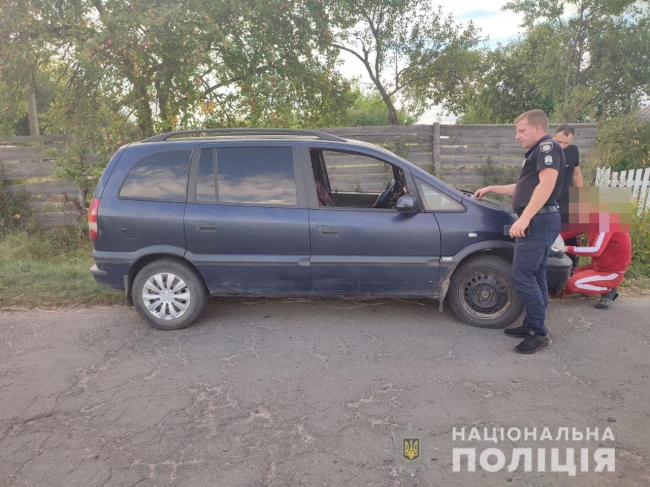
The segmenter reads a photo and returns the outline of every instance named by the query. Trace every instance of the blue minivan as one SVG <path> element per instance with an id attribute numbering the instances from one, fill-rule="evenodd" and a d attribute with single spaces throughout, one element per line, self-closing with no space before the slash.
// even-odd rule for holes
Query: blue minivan
<path id="1" fill-rule="evenodd" d="M 434 298 L 442 304 L 445 297 L 457 318 L 470 325 L 489 328 L 503 328 L 517 319 L 523 309 L 509 274 L 515 244 L 502 230 L 515 221 L 516 215 L 496 202 L 474 200 L 470 193 L 454 189 L 413 164 L 378 146 L 314 131 L 270 129 L 209 129 L 166 133 L 118 149 L 99 180 L 89 212 L 89 227 L 94 246 L 92 274 L 98 283 L 125 291 L 127 303 L 155 328 L 170 330 L 189 326 L 201 315 L 211 296 L 332 296 Z M 550 289 L 562 289 L 570 274 L 571 260 L 554 248 L 547 264 Z"/>

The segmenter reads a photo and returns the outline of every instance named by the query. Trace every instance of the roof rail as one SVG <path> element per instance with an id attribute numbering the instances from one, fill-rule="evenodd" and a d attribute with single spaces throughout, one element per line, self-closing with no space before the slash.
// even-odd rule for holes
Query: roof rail
<path id="1" fill-rule="evenodd" d="M 232 128 L 228 129 L 220 128 L 218 129 L 203 129 L 175 131 L 161 134 L 143 140 L 140 142 L 155 142 L 164 141 L 175 135 L 192 134 L 210 134 L 222 136 L 239 135 L 285 135 L 308 136 L 312 136 L 322 140 L 345 142 L 348 140 L 337 136 L 314 130 L 288 129 L 276 129 L 274 128 L 262 129 Z"/>

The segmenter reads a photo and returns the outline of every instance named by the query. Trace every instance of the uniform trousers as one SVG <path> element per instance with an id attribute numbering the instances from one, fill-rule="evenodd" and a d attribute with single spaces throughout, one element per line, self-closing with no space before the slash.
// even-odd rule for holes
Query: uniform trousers
<path id="1" fill-rule="evenodd" d="M 559 212 L 536 214 L 530 221 L 529 232 L 525 237 L 516 238 L 512 270 L 513 283 L 517 292 L 525 307 L 525 314 L 523 326 L 530 328 L 540 335 L 546 335 L 545 316 L 548 303 L 547 274 L 547 260 L 550 248 L 560 233 L 561 217 Z"/>

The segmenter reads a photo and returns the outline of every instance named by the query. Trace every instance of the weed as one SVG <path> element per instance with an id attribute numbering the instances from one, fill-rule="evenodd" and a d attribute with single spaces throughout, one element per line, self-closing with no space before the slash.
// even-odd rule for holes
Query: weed
<path id="1" fill-rule="evenodd" d="M 28 193 L 24 190 L 14 194 L 4 191 L 5 187 L 0 180 L 0 237 L 18 228 L 31 214 L 26 205 L 28 197 Z"/>

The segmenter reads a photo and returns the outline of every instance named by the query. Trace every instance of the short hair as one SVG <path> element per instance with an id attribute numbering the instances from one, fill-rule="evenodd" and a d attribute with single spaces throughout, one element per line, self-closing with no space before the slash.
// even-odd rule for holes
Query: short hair
<path id="1" fill-rule="evenodd" d="M 575 134 L 575 128 L 571 125 L 567 123 L 563 123 L 558 126 L 554 132 L 554 136 L 555 135 L 559 133 L 563 133 L 566 136 L 572 135 L 573 137 Z"/>
<path id="2" fill-rule="evenodd" d="M 534 109 L 526 112 L 522 114 L 516 119 L 515 123 L 519 123 L 521 121 L 525 119 L 531 126 L 541 125 L 545 132 L 548 132 L 549 121 L 547 116 L 544 111 L 538 109 Z"/>

